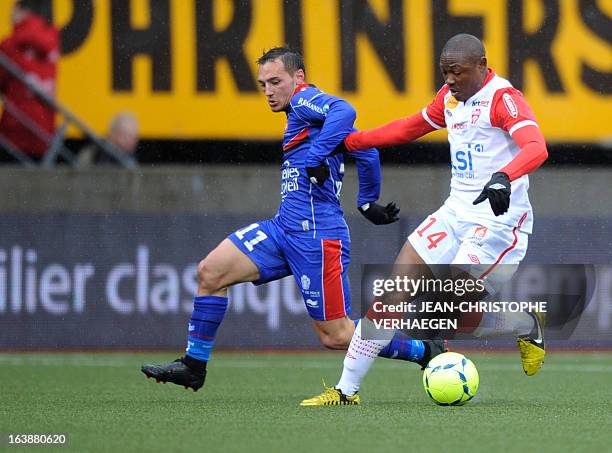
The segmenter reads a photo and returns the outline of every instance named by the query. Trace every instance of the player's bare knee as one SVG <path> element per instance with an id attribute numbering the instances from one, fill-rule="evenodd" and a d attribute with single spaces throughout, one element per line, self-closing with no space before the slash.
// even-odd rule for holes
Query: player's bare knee
<path id="1" fill-rule="evenodd" d="M 223 273 L 219 271 L 218 267 L 214 266 L 211 259 L 208 257 L 199 262 L 197 269 L 198 281 L 198 293 L 202 295 L 208 295 L 213 294 L 222 289 L 222 283 Z"/>
<path id="2" fill-rule="evenodd" d="M 345 349 L 347 348 L 347 345 L 342 344 L 338 340 L 338 339 L 331 336 L 324 336 L 320 337 L 321 343 L 328 349 L 334 350 Z"/>
<path id="3" fill-rule="evenodd" d="M 352 334 L 341 329 L 331 332 L 321 333 L 319 336 L 321 342 L 326 348 L 334 350 L 346 350 L 350 342 Z"/>

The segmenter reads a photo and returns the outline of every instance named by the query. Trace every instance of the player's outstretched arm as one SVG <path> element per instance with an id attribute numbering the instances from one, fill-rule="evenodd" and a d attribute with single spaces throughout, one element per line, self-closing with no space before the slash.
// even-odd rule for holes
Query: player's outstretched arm
<path id="1" fill-rule="evenodd" d="M 386 147 L 408 143 L 436 130 L 423 116 L 424 115 L 420 112 L 413 115 L 393 121 L 385 125 L 373 129 L 354 132 L 350 134 L 344 141 L 344 145 L 348 151 L 360 150 L 373 147 Z"/>
<path id="2" fill-rule="evenodd" d="M 374 129 L 356 132 L 349 135 L 344 141 L 344 145 L 347 150 L 352 151 L 374 147 L 386 147 L 408 143 L 438 129 L 446 127 L 444 112 L 444 96 L 448 92 L 448 88 L 445 84 L 437 93 L 431 103 L 420 112 L 407 117 L 396 120 L 380 127 Z"/>

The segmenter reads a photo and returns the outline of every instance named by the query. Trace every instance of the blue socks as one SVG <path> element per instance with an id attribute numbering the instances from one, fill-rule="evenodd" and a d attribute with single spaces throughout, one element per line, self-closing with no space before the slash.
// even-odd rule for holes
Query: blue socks
<path id="1" fill-rule="evenodd" d="M 425 351 L 425 346 L 423 341 L 413 339 L 402 332 L 398 330 L 395 334 L 391 341 L 378 355 L 380 357 L 416 362 L 423 359 Z M 358 319 L 354 321 L 356 328 L 360 320 Z"/>
<path id="2" fill-rule="evenodd" d="M 228 304 L 228 298 L 217 296 L 195 296 L 194 301 L 194 307 L 190 321 L 186 353 L 190 357 L 203 362 L 208 362 L 215 341 L 217 330 L 224 317 Z M 380 357 L 416 362 L 422 359 L 425 351 L 424 341 L 412 339 L 401 331 L 397 331 L 389 344 L 379 353 Z M 356 325 L 360 320 L 354 320 Z"/>
<path id="3" fill-rule="evenodd" d="M 413 339 L 401 331 L 397 331 L 389 344 L 379 352 L 379 356 L 392 359 L 405 360 L 415 362 L 422 360 L 425 352 L 425 346 L 423 342 L 424 341 Z"/>
<path id="4" fill-rule="evenodd" d="M 208 361 L 214 344 L 217 330 L 224 317 L 228 304 L 228 298 L 217 296 L 196 296 L 194 299 L 194 307 L 189 324 L 187 347 L 186 351 L 188 356 L 203 362 Z"/>

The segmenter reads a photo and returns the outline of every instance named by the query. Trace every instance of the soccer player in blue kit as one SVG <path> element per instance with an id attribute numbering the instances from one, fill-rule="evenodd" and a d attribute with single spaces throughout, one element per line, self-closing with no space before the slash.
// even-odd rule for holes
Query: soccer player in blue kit
<path id="1" fill-rule="evenodd" d="M 281 169 L 281 203 L 277 214 L 271 219 L 256 222 L 238 230 L 220 243 L 198 266 L 198 293 L 194 299 L 194 308 L 189 324 L 186 354 L 173 362 L 159 365 L 143 365 L 142 373 L 163 382 L 170 382 L 197 390 L 204 385 L 207 366 L 218 329 L 228 306 L 227 288 L 241 282 L 252 282 L 257 285 L 293 275 L 301 291 L 315 330 L 323 345 L 331 349 L 347 349 L 355 329 L 355 321 L 350 319 L 350 299 L 347 269 L 350 259 L 350 235 L 339 200 L 344 170 L 344 155 L 333 151 L 353 129 L 356 113 L 352 106 L 342 99 L 327 94 L 305 81 L 305 67 L 301 56 L 284 46 L 268 50 L 258 61 L 258 81 L 272 111 L 286 113 L 287 121 L 283 139 L 283 159 Z M 399 209 L 393 203 L 383 206 L 375 203 L 380 194 L 381 178 L 378 150 L 372 148 L 350 154 L 356 159 L 359 179 L 358 210 L 371 222 L 378 225 L 391 223 L 398 220 Z M 387 348 L 379 352 L 379 356 L 412 361 L 423 365 L 444 349 L 441 342 L 413 340 L 399 331 Z"/>

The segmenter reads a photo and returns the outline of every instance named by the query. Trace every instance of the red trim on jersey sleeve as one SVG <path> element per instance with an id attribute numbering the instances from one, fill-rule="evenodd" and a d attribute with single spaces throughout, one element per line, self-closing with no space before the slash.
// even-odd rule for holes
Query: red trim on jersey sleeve
<path id="1" fill-rule="evenodd" d="M 533 125 L 528 125 L 518 129 L 512 134 L 512 138 L 522 150 L 504 167 L 498 171 L 506 173 L 509 177 L 510 181 L 514 181 L 524 175 L 532 172 L 542 165 L 548 156 L 545 140 L 539 128 Z"/>
<path id="2" fill-rule="evenodd" d="M 341 244 L 341 240 L 322 240 L 323 248 L 323 294 L 324 312 L 325 320 L 332 320 L 345 317 L 346 313 L 344 299 L 344 289 L 342 283 L 342 279 Z"/>
<path id="3" fill-rule="evenodd" d="M 344 143 L 347 149 L 351 151 L 366 149 L 374 147 L 387 147 L 406 143 L 414 140 L 435 130 L 424 118 L 421 113 L 417 113 L 410 116 L 393 121 L 383 126 L 374 129 L 354 132 L 350 134 L 345 138 Z"/>
<path id="4" fill-rule="evenodd" d="M 492 100 L 490 118 L 492 126 L 500 128 L 508 132 L 513 133 L 513 127 L 524 121 L 536 122 L 535 117 L 531 109 L 523 95 L 520 91 L 512 87 L 508 87 L 496 91 Z"/>
<path id="5" fill-rule="evenodd" d="M 444 111 L 445 110 L 444 99 L 445 95 L 448 93 L 449 89 L 448 85 L 444 84 L 442 88 L 439 89 L 433 101 L 426 107 L 425 112 L 429 120 L 433 122 L 437 126 L 440 128 L 444 128 L 446 127 Z"/>

